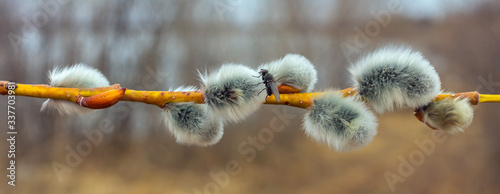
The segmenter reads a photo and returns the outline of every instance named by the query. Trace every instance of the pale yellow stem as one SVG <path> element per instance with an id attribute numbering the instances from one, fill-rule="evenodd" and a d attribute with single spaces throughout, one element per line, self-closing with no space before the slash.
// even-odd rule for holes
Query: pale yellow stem
<path id="1" fill-rule="evenodd" d="M 480 94 L 479 101 L 479 103 L 496 102 L 500 102 L 500 95 L 488 94 Z"/>
<path id="2" fill-rule="evenodd" d="M 204 103 L 204 95 L 203 91 L 188 91 L 184 92 L 164 91 L 139 91 L 122 88 L 117 84 L 111 86 L 98 88 L 69 88 L 51 87 L 47 85 L 37 85 L 15 84 L 16 88 L 13 90 L 15 95 L 42 98 L 48 98 L 64 100 L 82 104 L 82 97 L 94 97 L 85 99 L 85 104 L 90 108 L 94 107 L 103 108 L 114 105 L 117 101 L 127 101 L 140 102 L 155 105 L 163 108 L 166 103 L 179 102 L 185 102 Z M 313 104 L 313 100 L 323 93 L 295 93 L 300 91 L 288 86 L 280 85 L 280 92 L 287 92 L 279 94 L 281 101 L 277 102 L 273 95 L 269 96 L 264 104 L 288 105 L 300 108 L 308 108 Z M 441 94 L 437 96 L 435 100 L 441 100 L 447 98 L 469 98 L 471 103 L 475 105 L 486 102 L 500 102 L 500 95 L 479 94 L 478 92 L 464 92 L 466 93 L 446 94 Z M 340 91 L 344 97 L 357 95 L 357 91 L 353 88 L 348 88 Z M 8 95 L 7 81 L 0 81 L 0 94 L 4 95 Z M 110 93 L 101 94 L 108 91 L 114 91 Z M 99 105 L 100 101 L 106 105 Z"/>
<path id="3" fill-rule="evenodd" d="M 166 103 L 179 102 L 185 102 L 204 103 L 204 96 L 203 91 L 189 91 L 185 92 L 163 91 L 139 91 L 127 89 L 124 95 L 121 100 L 124 101 L 141 102 L 158 106 L 162 108 L 164 107 Z"/>
<path id="4" fill-rule="evenodd" d="M 20 96 L 26 96 L 40 98 L 47 98 L 63 100 L 69 101 L 77 103 L 80 97 L 88 97 L 96 95 L 110 90 L 119 89 L 121 85 L 117 84 L 106 87 L 92 88 L 68 88 L 52 87 L 48 85 L 37 85 L 19 84 L 15 84 L 14 94 Z M 0 94 L 4 95 L 8 94 L 8 81 L 0 81 Z"/>

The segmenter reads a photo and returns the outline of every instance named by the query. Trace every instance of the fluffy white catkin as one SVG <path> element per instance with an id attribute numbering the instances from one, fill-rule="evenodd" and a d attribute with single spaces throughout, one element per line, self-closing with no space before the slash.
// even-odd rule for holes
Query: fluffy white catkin
<path id="1" fill-rule="evenodd" d="M 197 104 L 190 102 L 183 102 L 179 103 L 169 103 L 167 104 L 163 113 L 163 117 L 167 127 L 171 133 L 175 138 L 177 143 L 190 145 L 207 146 L 215 144 L 222 138 L 223 132 L 223 121 L 219 118 L 207 111 L 208 109 L 205 108 L 206 104 Z M 194 91 L 198 88 L 192 87 L 180 87 L 174 91 Z"/>
<path id="2" fill-rule="evenodd" d="M 284 58 L 262 65 L 257 69 L 267 69 L 271 75 L 275 78 L 275 81 L 278 85 L 283 84 L 288 85 L 301 90 L 301 92 L 311 92 L 313 89 L 317 81 L 317 72 L 315 68 L 312 64 L 308 59 L 301 55 L 295 54 L 287 54 Z"/>
<path id="3" fill-rule="evenodd" d="M 375 111 L 381 113 L 385 111 L 392 111 L 395 107 L 403 109 L 411 109 L 428 104 L 432 100 L 439 94 L 441 87 L 439 76 L 432 65 L 418 52 L 412 50 L 409 47 L 387 46 L 377 50 L 358 61 L 349 69 L 356 89 L 365 101 L 372 105 Z"/>
<path id="4" fill-rule="evenodd" d="M 305 133 L 313 139 L 319 142 L 325 143 L 337 151 L 346 151 L 355 150 L 369 144 L 373 139 L 377 132 L 377 124 L 375 115 L 361 102 L 357 101 L 352 97 L 344 98 L 336 91 L 325 91 L 324 95 L 319 96 L 304 117 L 304 125 Z"/>
<path id="5" fill-rule="evenodd" d="M 266 93 L 261 91 L 263 87 L 262 79 L 253 77 L 259 73 L 241 64 L 224 64 L 221 68 L 214 72 L 207 74 L 200 74 L 200 79 L 202 83 L 202 89 L 205 93 L 205 102 L 208 106 L 209 110 L 212 114 L 220 115 L 229 121 L 236 122 L 245 118 L 257 110 L 266 99 Z"/>
<path id="6" fill-rule="evenodd" d="M 98 70 L 87 65 L 83 64 L 78 64 L 68 67 L 57 67 L 49 72 L 48 77 L 50 81 L 50 86 L 55 87 L 89 88 L 109 86 L 109 82 L 105 76 Z M 49 109 L 57 110 L 61 114 L 70 114 L 74 113 L 81 114 L 87 113 L 92 111 L 93 109 L 86 108 L 72 102 L 64 101 L 65 100 L 48 99 L 42 104 L 41 111 Z"/>
<path id="7" fill-rule="evenodd" d="M 422 108 L 424 115 L 424 122 L 436 128 L 452 134 L 463 132 L 464 128 L 468 127 L 471 123 L 473 119 L 474 112 L 472 106 L 469 101 L 469 99 L 463 99 L 457 98 L 453 99 L 448 98 L 438 101 L 434 101 L 427 105 Z"/>

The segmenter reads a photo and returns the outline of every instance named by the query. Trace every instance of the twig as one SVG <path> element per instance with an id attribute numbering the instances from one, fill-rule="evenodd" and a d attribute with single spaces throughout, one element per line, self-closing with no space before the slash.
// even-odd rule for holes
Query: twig
<path id="1" fill-rule="evenodd" d="M 47 98 L 71 101 L 86 107 L 96 109 L 107 108 L 115 104 L 119 101 L 125 101 L 140 102 L 157 106 L 163 108 L 166 103 L 179 102 L 185 102 L 204 103 L 204 95 L 203 91 L 176 92 L 172 91 L 140 91 L 123 88 L 118 84 L 106 87 L 94 88 L 69 88 L 53 87 L 45 85 L 16 84 L 15 95 L 42 98 Z M 296 93 L 301 91 L 286 85 L 279 85 L 281 102 L 277 102 L 273 95 L 269 96 L 263 104 L 287 105 L 302 108 L 307 108 L 311 106 L 315 98 L 323 93 L 320 92 L 316 93 Z M 448 98 L 469 98 L 472 105 L 477 105 L 478 103 L 493 102 L 500 102 L 500 95 L 482 94 L 475 91 L 452 94 L 440 94 L 435 99 L 436 101 Z M 352 88 L 348 88 L 340 91 L 344 97 L 357 95 L 357 91 Z M 11 82 L 5 81 L 0 81 L 0 94 L 7 95 L 7 85 Z"/>

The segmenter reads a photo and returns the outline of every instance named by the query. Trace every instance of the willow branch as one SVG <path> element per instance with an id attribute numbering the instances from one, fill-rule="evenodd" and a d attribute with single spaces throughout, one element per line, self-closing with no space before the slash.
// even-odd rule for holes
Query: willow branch
<path id="1" fill-rule="evenodd" d="M 169 91 L 141 91 L 122 88 L 117 84 L 108 87 L 92 88 L 69 88 L 53 87 L 46 85 L 15 84 L 14 95 L 42 98 L 47 98 L 63 100 L 74 102 L 88 108 L 98 109 L 107 108 L 115 104 L 120 101 L 125 101 L 140 102 L 155 105 L 162 108 L 168 103 L 177 102 L 185 102 L 204 103 L 204 92 L 200 90 L 198 91 L 179 92 Z M 277 102 L 274 96 L 268 96 L 264 104 L 285 105 L 301 108 L 306 108 L 310 107 L 318 96 L 322 94 L 321 92 L 315 93 L 296 93 L 301 91 L 286 85 L 280 85 L 279 88 L 281 101 Z M 500 95 L 482 94 L 475 91 L 469 92 L 450 94 L 440 94 L 435 99 L 436 101 L 448 98 L 468 98 L 471 104 L 476 105 L 479 103 L 494 102 L 500 102 Z M 348 88 L 340 91 L 344 97 L 357 95 L 357 91 L 352 88 Z M 4 95 L 8 94 L 8 81 L 0 81 L 0 94 Z"/>

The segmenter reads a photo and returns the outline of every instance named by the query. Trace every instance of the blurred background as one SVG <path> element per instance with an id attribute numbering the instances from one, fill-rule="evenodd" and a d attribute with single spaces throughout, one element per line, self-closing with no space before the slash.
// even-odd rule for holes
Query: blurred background
<path id="1" fill-rule="evenodd" d="M 361 56 L 381 46 L 391 43 L 410 45 L 421 52 L 436 68 L 441 77 L 443 90 L 461 92 L 477 90 L 482 93 L 500 93 L 500 2 L 479 0 L 368 1 L 326 0 L 307 1 L 291 0 L 255 1 L 233 0 L 166 0 L 138 1 L 60 0 L 26 1 L 4 0 L 0 2 L 0 79 L 31 84 L 47 84 L 47 72 L 55 66 L 85 63 L 102 71 L 110 81 L 131 89 L 163 90 L 182 85 L 199 85 L 196 70 L 212 70 L 224 63 L 241 63 L 254 68 L 260 64 L 281 58 L 288 53 L 298 53 L 308 58 L 317 68 L 319 82 L 315 89 L 350 87 L 347 67 Z M 432 131 L 413 117 L 411 110 L 379 115 L 379 132 L 371 144 L 360 150 L 347 153 L 337 153 L 326 146 L 308 139 L 302 131 L 301 122 L 305 110 L 279 106 L 265 106 L 248 119 L 238 124 L 227 124 L 221 141 L 210 148 L 178 145 L 162 124 L 159 107 L 138 103 L 122 102 L 111 108 L 83 116 L 62 116 L 52 112 L 38 112 L 44 99 L 17 97 L 15 108 L 18 133 L 16 150 L 17 180 L 15 188 L 8 186 L 4 174 L 0 193 L 391 193 L 499 193 L 500 155 L 499 104 L 482 104 L 476 108 L 474 123 L 462 134 L 450 136 L 444 140 L 434 138 Z M 101 131 L 104 139 L 83 152 L 81 146 L 90 140 L 84 134 L 88 130 Z M 0 165 L 6 175 L 8 143 L 4 139 L 0 147 Z M 262 132 L 274 125 L 284 125 L 285 129 L 267 136 Z M 68 158 L 75 149 L 85 153 L 80 159 Z M 0 107 L 7 108 L 7 96 L 0 96 Z M 0 122 L 7 123 L 7 111 L 0 111 Z M 1 140 L 6 138 L 6 124 L 2 124 Z M 428 151 L 414 142 L 427 142 Z M 258 146 L 251 145 L 256 136 Z"/>

